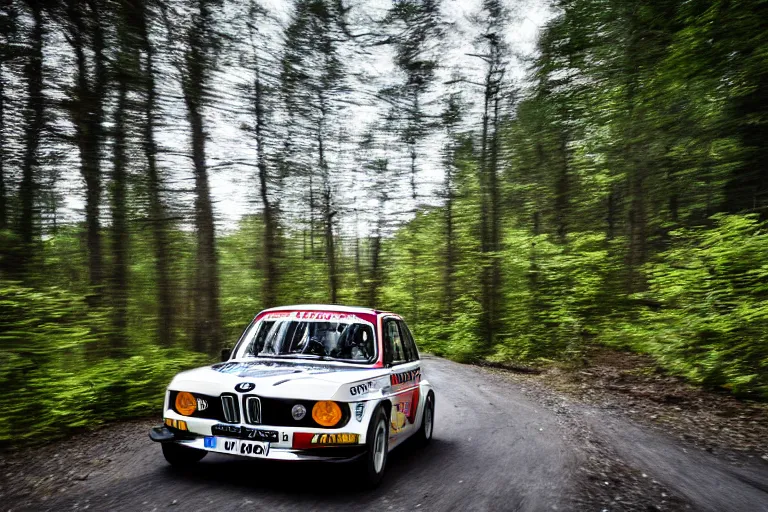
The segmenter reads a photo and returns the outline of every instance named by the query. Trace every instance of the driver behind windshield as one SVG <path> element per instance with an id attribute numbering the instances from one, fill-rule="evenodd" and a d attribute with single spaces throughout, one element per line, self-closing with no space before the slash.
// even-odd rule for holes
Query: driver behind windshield
<path id="1" fill-rule="evenodd" d="M 320 322 L 287 320 L 289 321 L 263 321 L 246 349 L 247 355 L 268 356 L 311 355 L 353 361 L 370 361 L 375 354 L 373 330 L 369 325 L 358 323 Z"/>

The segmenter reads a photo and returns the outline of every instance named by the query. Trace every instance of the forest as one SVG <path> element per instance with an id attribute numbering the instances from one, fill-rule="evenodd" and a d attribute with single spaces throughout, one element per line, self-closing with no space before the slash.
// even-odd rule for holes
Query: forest
<path id="1" fill-rule="evenodd" d="M 586 349 L 596 346 L 649 354 L 666 373 L 753 400 L 768 400 L 768 35 L 766 0 L 478 0 L 470 3 L 447 0 L 6 0 L 0 7 L 0 385 L 3 389 L 0 444 L 158 412 L 163 390 L 176 371 L 215 361 L 261 308 L 294 303 L 340 303 L 396 311 L 409 322 L 422 351 L 469 363 L 583 364 Z"/>

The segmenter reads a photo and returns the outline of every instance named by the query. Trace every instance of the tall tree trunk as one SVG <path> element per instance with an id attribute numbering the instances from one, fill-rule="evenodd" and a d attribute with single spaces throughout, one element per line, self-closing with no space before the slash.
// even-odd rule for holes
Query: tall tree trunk
<path id="1" fill-rule="evenodd" d="M 4 48 L 0 48 L 0 231 L 4 230 L 9 227 L 8 213 L 5 159 L 6 158 L 5 107 L 6 98 L 3 78 L 5 62 L 10 60 L 15 52 L 9 49 L 10 44 L 17 31 L 18 23 L 17 19 L 18 15 L 16 5 L 11 2 L 7 2 L 0 12 L 3 17 L 2 30 L 0 34 L 5 42 Z M 8 257 L 8 247 L 1 247 L 0 252 L 0 257 Z"/>
<path id="2" fill-rule="evenodd" d="M 500 102 L 498 80 L 493 89 L 493 117 L 490 154 L 488 170 L 490 231 L 490 250 L 491 254 L 489 316 L 490 337 L 489 341 L 493 342 L 500 328 L 502 279 L 501 272 L 501 237 L 500 220 L 501 214 L 500 210 L 501 198 L 498 176 L 499 146 Z"/>
<path id="3" fill-rule="evenodd" d="M 127 97 L 127 87 L 125 70 L 121 70 L 118 79 L 118 94 L 115 115 L 113 169 L 111 188 L 111 203 L 112 223 L 111 232 L 113 261 L 110 291 L 112 299 L 112 330 L 111 337 L 112 349 L 117 354 L 127 346 L 126 330 L 128 313 L 127 308 L 128 292 L 127 288 L 128 264 L 128 232 L 126 206 L 127 195 L 126 156 L 126 125 L 125 121 Z"/>
<path id="4" fill-rule="evenodd" d="M 20 210 L 18 229 L 21 245 L 19 253 L 12 258 L 12 268 L 26 274 L 29 263 L 28 255 L 33 254 L 32 244 L 35 238 L 35 198 L 38 188 L 39 152 L 40 140 L 44 125 L 43 68 L 43 25 L 42 2 L 38 0 L 29 0 L 28 4 L 30 8 L 33 20 L 30 41 L 30 51 L 23 73 L 27 88 L 27 104 L 24 110 L 24 153 L 21 169 L 21 180 L 19 188 Z"/>
<path id="5" fill-rule="evenodd" d="M 528 310 L 528 318 L 530 329 L 538 329 L 541 324 L 542 301 L 539 286 L 539 266 L 536 242 L 531 243 L 528 273 L 528 290 L 531 298 Z M 533 233 L 534 237 L 540 236 L 540 213 L 538 210 L 533 212 Z"/>
<path id="6" fill-rule="evenodd" d="M 382 238 L 385 220 L 385 212 L 388 195 L 386 188 L 386 179 L 388 167 L 388 161 L 383 159 L 376 161 L 373 165 L 373 170 L 377 173 L 378 181 L 376 188 L 377 196 L 377 204 L 375 233 L 374 237 L 370 240 L 371 244 L 370 251 L 370 269 L 367 296 L 368 307 L 377 308 L 380 306 L 379 301 L 379 296 L 382 283 L 382 267 L 381 262 Z"/>
<path id="7" fill-rule="evenodd" d="M 4 115 L 5 99 L 3 75 L 3 62 L 0 60 L 0 231 L 6 229 L 7 225 L 6 185 L 5 182 L 5 170 L 4 166 L 5 160 L 5 134 Z M 5 251 L 5 247 L 0 252 L 1 256 Z M 0 54 L 0 59 L 4 58 Z"/>
<path id="8" fill-rule="evenodd" d="M 264 227 L 263 252 L 263 259 L 264 278 L 262 290 L 264 307 L 273 307 L 277 305 L 277 295 L 279 280 L 277 261 L 277 237 L 276 216 L 268 192 L 269 185 L 266 152 L 266 146 L 264 142 L 264 126 L 265 128 L 263 97 L 263 89 L 258 60 L 255 64 L 255 81 L 254 85 L 255 93 L 256 141 L 258 156 L 258 167 L 260 190 L 260 194 L 262 202 Z"/>
<path id="9" fill-rule="evenodd" d="M 454 239 L 455 222 L 454 217 L 454 172 L 458 157 L 459 145 L 457 141 L 456 129 L 461 120 L 462 112 L 460 96 L 455 93 L 448 97 L 446 107 L 442 115 L 447 142 L 444 148 L 443 160 L 444 164 L 445 226 L 445 253 L 443 275 L 443 318 L 448 326 L 453 317 L 455 296 L 456 249 Z"/>
<path id="10" fill-rule="evenodd" d="M 486 259 L 490 248 L 489 210 L 488 191 L 488 169 L 489 165 L 488 151 L 489 143 L 488 139 L 489 133 L 490 116 L 489 112 L 491 99 L 492 75 L 492 70 L 489 64 L 485 85 L 481 140 L 481 151 L 479 167 L 480 187 L 481 225 L 481 254 L 482 258 L 481 265 L 481 298 L 482 318 L 481 331 L 486 345 L 489 349 L 493 339 L 491 308 L 491 285 L 490 268 Z"/>
<path id="11" fill-rule="evenodd" d="M 419 295 L 417 271 L 419 256 L 419 252 L 416 245 L 418 238 L 417 227 L 415 224 L 408 231 L 409 244 L 410 274 L 410 296 L 411 308 L 409 321 L 418 324 L 419 320 Z M 417 172 L 416 167 L 416 160 L 417 156 L 415 139 L 410 144 L 411 176 L 412 199 L 414 202 L 414 210 L 418 209 L 417 199 L 416 176 Z M 415 108 L 418 108 L 418 96 L 416 93 L 414 98 Z"/>
<path id="12" fill-rule="evenodd" d="M 368 294 L 368 306 L 372 308 L 379 308 L 379 291 L 381 283 L 381 266 L 380 262 L 381 250 L 381 228 L 382 220 L 380 215 L 377 225 L 376 233 L 371 242 L 371 267 Z"/>
<path id="13" fill-rule="evenodd" d="M 314 260 L 315 256 L 315 195 L 313 177 L 312 173 L 310 171 L 309 180 L 309 204 L 310 212 L 309 235 L 310 240 L 309 249 L 310 259 Z"/>
<path id="14" fill-rule="evenodd" d="M 615 186 L 612 186 L 607 199 L 606 234 L 608 240 L 613 240 L 615 237 L 617 213 L 617 204 Z"/>
<path id="15" fill-rule="evenodd" d="M 359 304 L 363 302 L 363 280 L 361 264 L 361 253 L 359 227 L 359 214 L 357 198 L 356 196 L 354 201 L 355 207 L 355 268 L 356 290 L 356 300 Z"/>
<path id="16" fill-rule="evenodd" d="M 219 347 L 221 340 L 221 321 L 220 317 L 218 261 L 216 250 L 214 217 L 205 152 L 206 135 L 202 113 L 204 92 L 210 70 L 208 47 L 211 43 L 204 38 L 210 33 L 211 7 L 206 1 L 200 0 L 195 22 L 188 33 L 188 48 L 184 60 L 186 67 L 182 81 L 182 90 L 191 130 L 192 158 L 194 168 L 195 196 L 196 258 L 193 303 L 194 329 L 193 336 L 193 348 L 198 351 L 213 354 Z"/>
<path id="17" fill-rule="evenodd" d="M 104 46 L 102 23 L 97 3 L 92 0 L 88 1 L 92 28 L 91 35 L 94 66 L 93 87 L 89 82 L 89 77 L 84 36 L 88 32 L 82 11 L 83 4 L 77 0 L 70 0 L 68 12 L 72 26 L 71 37 L 76 59 L 77 73 L 76 97 L 77 102 L 74 108 L 75 128 L 81 163 L 80 167 L 86 186 L 86 222 L 88 257 L 89 283 L 92 288 L 92 298 L 99 302 L 102 291 L 101 287 L 103 283 L 102 248 L 100 225 L 101 179 L 101 154 L 103 110 L 103 104 L 108 78 L 103 54 Z"/>
<path id="18" fill-rule="evenodd" d="M 556 185 L 555 209 L 556 213 L 557 230 L 557 234 L 561 244 L 565 245 L 567 240 L 568 228 L 567 220 L 570 203 L 569 196 L 570 175 L 569 168 L 568 139 L 564 127 L 561 127 L 559 136 L 560 148 L 560 167 Z"/>
<path id="19" fill-rule="evenodd" d="M 144 155 L 147 163 L 147 191 L 149 203 L 149 213 L 152 229 L 153 246 L 158 307 L 158 317 L 157 334 L 160 345 L 169 347 L 173 341 L 173 316 L 174 299 L 170 271 L 170 258 L 168 245 L 166 210 L 160 192 L 162 181 L 157 166 L 157 145 L 155 141 L 155 130 L 154 119 L 156 107 L 156 94 L 154 60 L 154 50 L 149 39 L 148 22 L 150 18 L 149 6 L 143 1 L 136 7 L 142 11 L 139 20 L 139 35 L 140 45 L 146 56 L 144 77 L 145 77 L 146 98 L 144 111 L 143 142 Z"/>
<path id="20" fill-rule="evenodd" d="M 333 220 L 336 213 L 333 209 L 330 177 L 325 154 L 323 130 L 323 123 L 321 119 L 318 125 L 318 144 L 319 166 L 323 179 L 323 212 L 326 258 L 329 275 L 330 301 L 333 305 L 338 302 L 338 280 L 333 229 Z M 322 105 L 324 100 L 320 98 L 320 104 Z M 322 116 L 325 116 L 324 111 Z"/>
<path id="21" fill-rule="evenodd" d="M 193 160 L 195 172 L 195 223 L 197 230 L 197 239 L 194 305 L 194 328 L 193 343 L 195 350 L 212 354 L 219 346 L 221 331 L 219 303 L 219 287 L 218 264 L 215 243 L 214 219 L 205 156 L 205 135 L 202 116 L 197 102 L 188 96 L 187 105 L 192 133 Z"/>
<path id="22" fill-rule="evenodd" d="M 338 303 L 338 281 L 337 264 L 335 254 L 335 244 L 333 230 L 333 219 L 336 213 L 332 208 L 330 187 L 328 187 L 324 193 L 324 206 L 326 250 L 326 257 L 329 274 L 330 300 L 332 304 Z"/>
<path id="23" fill-rule="evenodd" d="M 644 278 L 640 269 L 642 265 L 646 261 L 647 229 L 647 221 L 645 203 L 644 168 L 642 163 L 636 162 L 630 180 L 630 192 L 631 196 L 629 214 L 629 240 L 628 263 L 629 268 L 628 293 L 633 293 L 641 290 L 645 287 Z"/>
<path id="24" fill-rule="evenodd" d="M 630 43 L 626 50 L 625 61 L 626 84 L 627 138 L 626 154 L 621 157 L 630 164 L 629 175 L 629 192 L 630 200 L 628 216 L 629 230 L 629 244 L 627 258 L 628 274 L 626 286 L 628 295 L 645 289 L 645 279 L 640 267 L 645 263 L 647 255 L 647 220 L 645 200 L 645 182 L 647 171 L 647 165 L 645 161 L 645 153 L 637 139 L 641 137 L 642 123 L 642 106 L 637 96 L 640 85 L 640 66 L 637 59 L 643 50 L 637 46 L 639 42 L 637 13 L 631 10 L 627 13 Z"/>
<path id="25" fill-rule="evenodd" d="M 452 163 L 449 162 L 446 167 L 445 176 L 446 201 L 445 205 L 446 241 L 445 264 L 443 284 L 443 292 L 445 305 L 444 312 L 444 317 L 447 321 L 453 317 L 454 298 L 455 260 L 454 234 L 453 189 L 453 176 L 451 167 Z"/>
<path id="26" fill-rule="evenodd" d="M 768 219 L 768 69 L 764 62 L 765 28 L 757 29 L 761 22 L 756 22 L 753 31 L 762 30 L 762 35 L 757 36 L 758 32 L 747 32 L 743 34 L 719 34 L 715 37 L 724 48 L 731 46 L 728 58 L 743 70 L 748 70 L 734 88 L 739 93 L 730 95 L 727 114 L 730 119 L 736 120 L 735 125 L 724 129 L 739 139 L 742 149 L 739 161 L 730 172 L 724 190 L 724 209 L 731 213 L 749 211 L 759 213 L 762 219 Z M 738 19 L 762 20 L 763 26 L 768 16 L 768 5 L 761 1 L 752 1 L 741 5 L 734 2 L 717 2 L 717 19 L 729 19 L 731 24 Z M 729 29 L 723 27 L 720 32 Z M 729 27 L 729 23 L 722 26 Z"/>

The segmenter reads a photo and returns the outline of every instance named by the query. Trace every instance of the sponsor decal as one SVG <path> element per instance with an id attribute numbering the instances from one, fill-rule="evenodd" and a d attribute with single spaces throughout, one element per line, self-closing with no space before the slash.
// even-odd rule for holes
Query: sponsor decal
<path id="1" fill-rule="evenodd" d="M 216 424 L 211 427 L 211 434 L 226 437 L 238 437 L 244 439 L 249 439 L 266 442 L 278 442 L 280 436 L 278 431 L 260 429 L 256 429 L 245 427 L 222 424 Z"/>
<path id="2" fill-rule="evenodd" d="M 340 433 L 336 434 L 314 434 L 311 440 L 311 444 L 326 445 L 349 444 L 355 444 L 359 443 L 359 434 L 347 433 Z"/>
<path id="3" fill-rule="evenodd" d="M 207 401 L 203 399 L 199 398 L 196 399 L 197 403 L 197 407 L 198 411 L 202 411 L 206 410 L 209 406 Z"/>
<path id="4" fill-rule="evenodd" d="M 414 400 L 418 400 L 416 392 L 414 392 L 409 399 L 399 402 L 393 405 L 393 411 L 391 417 L 391 433 L 397 433 L 403 430 L 407 422 L 413 424 L 415 420 L 416 406 L 417 402 Z"/>
<path id="5" fill-rule="evenodd" d="M 407 420 L 407 416 L 399 410 L 401 404 L 397 404 L 391 418 L 391 433 L 398 433 L 404 429 Z"/>
<path id="6" fill-rule="evenodd" d="M 356 404 L 355 413 L 356 420 L 361 423 L 364 414 L 365 404 L 366 403 L 361 402 Z"/>
<path id="7" fill-rule="evenodd" d="M 269 313 L 260 318 L 269 321 L 290 318 L 302 320 L 333 321 L 345 321 L 349 322 L 361 320 L 356 315 L 348 313 L 321 311 L 292 311 L 288 312 L 279 312 Z"/>
<path id="8" fill-rule="evenodd" d="M 234 435 L 239 436 L 241 432 L 241 427 L 237 426 L 221 424 L 216 424 L 211 427 L 212 434 L 217 435 L 230 436 Z"/>
<path id="9" fill-rule="evenodd" d="M 254 383 L 250 382 L 240 382 L 242 383 L 238 383 L 235 387 L 235 390 L 239 392 L 248 392 L 253 390 L 256 386 Z"/>
<path id="10" fill-rule="evenodd" d="M 420 368 L 416 368 L 416 369 L 404 372 L 397 373 L 390 376 L 391 385 L 397 385 L 412 382 L 418 383 L 420 379 Z"/>
<path id="11" fill-rule="evenodd" d="M 357 318 L 353 315 L 342 313 L 309 311 L 298 311 L 294 313 L 294 317 L 298 319 L 307 320 L 320 320 L 324 321 L 335 320 L 348 320 Z"/>
<path id="12" fill-rule="evenodd" d="M 350 387 L 349 391 L 352 396 L 362 395 L 374 390 L 375 386 L 374 381 L 368 381 L 368 382 L 355 385 Z"/>
<path id="13" fill-rule="evenodd" d="M 287 318 L 291 316 L 291 312 L 277 312 L 273 313 L 270 313 L 264 316 L 263 319 L 268 320 L 276 320 L 284 318 Z"/>
<path id="14" fill-rule="evenodd" d="M 245 437 L 250 439 L 259 440 L 267 442 L 279 442 L 279 433 L 275 431 L 256 429 L 250 429 L 246 427 L 242 427 L 245 432 Z"/>

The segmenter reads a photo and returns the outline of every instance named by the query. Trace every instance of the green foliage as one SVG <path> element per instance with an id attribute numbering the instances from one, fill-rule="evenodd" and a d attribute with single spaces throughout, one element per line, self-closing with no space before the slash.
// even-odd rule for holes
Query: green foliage
<path id="1" fill-rule="evenodd" d="M 3 414 L 0 418 L 0 443 L 42 436 L 57 436 L 72 428 L 98 425 L 106 421 L 157 412 L 168 380 L 181 369 L 201 364 L 208 358 L 180 349 L 161 349 L 147 342 L 134 344 L 124 358 L 104 358 L 98 351 L 98 342 L 108 326 L 107 314 L 88 307 L 82 296 L 55 287 L 31 288 L 4 280 L 0 285 L 0 357 L 0 386 L 3 390 Z"/>
<path id="2" fill-rule="evenodd" d="M 647 267 L 650 285 L 648 296 L 660 302 L 660 306 L 643 310 L 636 323 L 622 325 L 609 335 L 629 338 L 631 344 L 644 351 L 656 355 L 662 365 L 674 372 L 685 376 L 698 383 L 724 387 L 738 393 L 768 397 L 768 278 L 768 226 L 752 215 L 716 215 L 713 228 L 681 229 L 672 233 L 674 248 L 661 254 L 658 259 Z"/>

